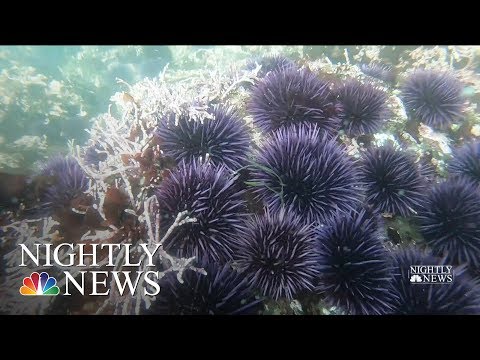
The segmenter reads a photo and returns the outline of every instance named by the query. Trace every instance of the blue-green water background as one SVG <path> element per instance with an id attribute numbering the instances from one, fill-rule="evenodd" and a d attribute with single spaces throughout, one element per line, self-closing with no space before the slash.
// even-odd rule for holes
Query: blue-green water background
<path id="1" fill-rule="evenodd" d="M 207 66 L 202 54 L 219 47 L 206 46 L 13 46 L 0 46 L 0 170 L 15 173 L 31 172 L 35 164 L 54 154 L 67 152 L 67 141 L 73 139 L 78 144 L 83 144 L 88 138 L 88 133 L 84 130 L 89 128 L 94 117 L 107 111 L 111 96 L 121 88 L 115 79 L 120 78 L 128 83 L 133 84 L 147 77 L 151 78 L 159 75 L 167 64 L 170 71 L 183 70 Z M 311 60 L 326 55 L 334 62 L 345 61 L 345 48 L 352 54 L 360 54 L 363 50 L 361 46 L 299 46 L 293 51 L 288 47 L 276 47 L 282 52 L 294 60 Z M 269 53 L 272 47 L 260 47 L 254 51 L 249 47 L 227 47 L 229 56 L 217 59 L 219 63 L 243 61 Z M 387 62 L 394 64 L 398 62 L 406 52 L 418 47 L 384 47 L 381 57 Z"/>
<path id="2" fill-rule="evenodd" d="M 78 143 L 84 143 L 88 136 L 84 129 L 89 128 L 92 118 L 107 110 L 110 98 L 117 89 L 116 78 L 120 78 L 130 83 L 134 83 L 146 77 L 155 77 L 172 58 L 168 47 L 164 46 L 90 46 L 0 46 L 0 154 L 0 170 L 12 172 L 24 172 L 29 170 L 36 161 L 41 160 L 54 153 L 65 153 L 68 139 L 73 139 Z M 16 143 L 24 136 L 37 136 L 41 138 L 46 135 L 47 148 L 35 146 L 27 148 Z M 50 90 L 56 87 L 61 86 L 57 92 Z"/>

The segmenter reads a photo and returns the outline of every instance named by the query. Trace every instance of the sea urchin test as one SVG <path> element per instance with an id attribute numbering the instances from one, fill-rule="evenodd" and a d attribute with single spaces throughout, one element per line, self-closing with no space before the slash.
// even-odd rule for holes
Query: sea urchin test
<path id="1" fill-rule="evenodd" d="M 83 244 L 63 243 L 56 246 L 49 244 L 35 244 L 35 250 L 31 251 L 25 244 L 19 244 L 21 251 L 21 260 L 20 267 L 28 267 L 29 260 L 36 266 L 52 267 L 56 265 L 62 267 L 89 268 L 112 267 L 120 265 L 124 267 L 138 267 L 142 264 L 140 258 L 144 258 L 147 262 L 146 267 L 155 267 L 154 257 L 161 245 L 157 244 L 149 248 L 147 244 L 140 244 L 137 250 L 141 255 L 137 260 L 133 260 L 131 254 L 134 250 L 131 244 Z M 148 285 L 143 288 L 144 295 L 153 296 L 159 294 L 160 288 L 157 282 L 161 277 L 161 272 L 157 271 L 85 271 L 78 271 L 79 276 L 75 277 L 68 271 L 63 271 L 65 278 L 65 290 L 64 295 L 72 295 L 71 290 L 76 289 L 81 295 L 85 295 L 85 288 L 92 290 L 86 295 L 109 295 L 111 289 L 107 289 L 107 283 L 111 273 L 113 284 L 121 296 L 125 292 L 127 285 L 132 296 L 136 293 L 138 286 L 144 282 Z M 124 255 L 122 264 L 118 264 L 114 252 L 117 248 Z M 74 252 L 77 246 L 79 251 Z"/>

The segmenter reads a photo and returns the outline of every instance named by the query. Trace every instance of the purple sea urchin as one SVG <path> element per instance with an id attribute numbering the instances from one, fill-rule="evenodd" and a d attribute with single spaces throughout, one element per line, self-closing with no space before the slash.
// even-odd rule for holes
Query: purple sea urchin
<path id="1" fill-rule="evenodd" d="M 230 263 L 220 264 L 213 262 L 208 262 L 204 259 L 198 266 L 204 269 L 208 273 L 204 275 L 187 269 L 183 276 L 184 283 L 180 284 L 175 273 L 167 273 L 160 283 L 161 291 L 157 299 L 145 313 L 149 314 L 176 315 L 251 315 L 258 314 L 263 308 L 262 298 L 256 297 L 246 278 L 232 268 Z"/>
<path id="2" fill-rule="evenodd" d="M 58 209 L 69 207 L 71 200 L 83 194 L 88 188 L 88 178 L 76 160 L 71 157 L 67 157 L 55 156 L 42 166 L 41 170 L 37 176 L 47 180 L 49 185 L 45 189 L 39 196 L 39 201 L 41 209 L 47 213 L 51 214 Z"/>
<path id="3" fill-rule="evenodd" d="M 343 308 L 348 314 L 364 314 L 375 315 L 384 314 L 390 311 L 392 298 L 388 290 L 388 285 L 391 274 L 388 254 L 384 246 L 382 237 L 375 220 L 368 217 L 364 209 L 359 212 L 355 211 L 348 214 L 339 214 L 324 225 L 318 228 L 316 232 L 320 271 L 318 291 L 324 295 L 330 304 Z"/>
<path id="4" fill-rule="evenodd" d="M 478 141 L 463 146 L 455 151 L 453 158 L 450 163 L 448 169 L 451 174 L 463 177 L 480 185 L 480 142 Z"/>
<path id="5" fill-rule="evenodd" d="M 246 276 L 251 284 L 265 295 L 275 299 L 284 298 L 291 299 L 301 291 L 314 289 L 313 281 L 318 274 L 316 267 L 317 259 L 314 244 L 314 238 L 311 226 L 303 224 L 300 218 L 282 209 L 274 213 L 267 213 L 262 216 L 255 215 L 246 221 L 238 237 L 238 248 L 236 256 L 242 275 Z"/>
<path id="6" fill-rule="evenodd" d="M 464 179 L 454 178 L 433 187 L 424 201 L 418 214 L 419 228 L 427 244 L 432 250 L 433 256 L 445 256 L 448 262 L 454 264 L 461 264 L 466 263 L 475 267 L 480 266 L 480 193 L 473 184 Z"/>
<path id="7" fill-rule="evenodd" d="M 252 172 L 252 184 L 256 186 L 255 192 L 259 200 L 263 201 L 269 210 L 276 213 L 283 205 L 295 214 L 301 216 L 305 222 L 323 221 L 338 210 L 352 210 L 360 200 L 361 192 L 357 185 L 358 173 L 354 162 L 348 156 L 342 147 L 333 140 L 328 139 L 326 134 L 320 137 L 318 128 L 309 126 L 302 126 L 293 128 L 280 129 L 275 132 L 265 142 L 256 157 Z"/>
<path id="8" fill-rule="evenodd" d="M 462 117 L 462 113 L 464 109 L 464 100 L 462 96 L 462 83 L 452 74 L 448 72 L 440 72 L 433 70 L 425 70 L 421 69 L 414 72 L 406 79 L 401 88 L 401 97 L 404 105 L 407 111 L 412 118 L 430 126 L 441 129 L 445 128 L 450 124 L 456 122 Z"/>
<path id="9" fill-rule="evenodd" d="M 393 304 L 394 308 L 393 313 L 403 315 L 455 315 L 480 314 L 480 293 L 478 285 L 468 276 L 464 269 L 456 268 L 453 269 L 454 279 L 452 283 L 436 284 L 415 284 L 410 281 L 410 266 L 415 265 L 445 265 L 444 261 L 434 257 L 415 248 L 409 248 L 395 251 L 392 255 L 394 269 L 390 289 L 395 296 Z"/>
<path id="10" fill-rule="evenodd" d="M 360 67 L 361 71 L 366 75 L 376 78 L 388 83 L 395 83 L 396 75 L 394 70 L 392 66 L 380 63 L 372 63 L 368 64 L 361 64 Z"/>
<path id="11" fill-rule="evenodd" d="M 90 165 L 98 166 L 99 162 L 105 161 L 108 157 L 108 153 L 104 150 L 100 149 L 98 144 L 95 144 L 91 145 L 85 149 L 84 158 L 85 162 Z"/>
<path id="12" fill-rule="evenodd" d="M 343 114 L 342 127 L 348 136 L 355 136 L 374 133 L 378 131 L 388 116 L 389 110 L 386 103 L 388 98 L 385 92 L 371 84 L 364 84 L 356 80 L 349 80 L 342 85 L 337 91 L 339 100 L 342 106 Z"/>
<path id="13" fill-rule="evenodd" d="M 186 115 L 180 115 L 170 114 L 160 122 L 157 134 L 162 144 L 162 148 L 166 156 L 170 156 L 178 162 L 182 160 L 190 161 L 201 157 L 205 158 L 208 153 L 212 162 L 218 165 L 222 164 L 233 170 L 240 168 L 246 164 L 250 141 L 249 129 L 244 121 L 233 108 L 218 106 L 211 111 L 213 119 L 204 119 L 202 122 L 191 119 Z"/>
<path id="14" fill-rule="evenodd" d="M 257 58 L 250 60 L 247 64 L 247 69 L 251 70 L 255 69 L 258 65 L 262 65 L 257 75 L 260 79 L 261 78 L 265 77 L 268 73 L 279 70 L 283 70 L 289 68 L 294 68 L 296 67 L 295 63 L 291 60 L 281 55 L 275 55 L 271 56 L 265 56 Z"/>
<path id="15" fill-rule="evenodd" d="M 392 213 L 397 215 L 406 216 L 411 214 L 419 207 L 423 197 L 423 193 L 426 187 L 419 167 L 415 164 L 415 160 L 412 155 L 395 149 L 391 146 L 384 146 L 377 148 L 370 148 L 364 155 L 361 170 L 361 181 L 364 183 L 367 197 L 367 202 L 380 212 Z"/>
<path id="16" fill-rule="evenodd" d="M 328 82 L 320 79 L 312 72 L 306 69 L 299 70 L 291 67 L 282 70 L 278 70 L 270 73 L 263 79 L 257 83 L 252 92 L 250 101 L 247 106 L 249 112 L 253 117 L 254 125 L 266 133 L 293 124 L 315 124 L 322 130 L 333 136 L 339 127 L 341 112 L 338 104 Z"/>
<path id="17" fill-rule="evenodd" d="M 164 179 L 157 193 L 160 207 L 162 213 L 169 216 L 168 222 L 172 222 L 174 217 L 180 212 L 188 211 L 189 216 L 195 218 L 196 222 L 188 223 L 176 228 L 164 243 L 164 248 L 168 251 L 173 251 L 178 257 L 201 257 L 205 256 L 212 261 L 226 261 L 232 258 L 233 236 L 239 227 L 246 211 L 243 195 L 244 191 L 239 189 L 236 183 L 236 177 L 231 176 L 229 171 L 223 166 L 215 166 L 210 163 L 202 163 L 195 161 L 188 163 L 182 160 L 177 169 L 170 171 L 169 176 Z M 165 228 L 169 228 L 168 223 Z"/>

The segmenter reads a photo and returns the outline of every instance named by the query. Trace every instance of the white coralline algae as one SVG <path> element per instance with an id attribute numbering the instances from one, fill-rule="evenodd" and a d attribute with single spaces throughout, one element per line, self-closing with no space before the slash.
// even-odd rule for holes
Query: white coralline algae
<path id="1" fill-rule="evenodd" d="M 451 154 L 452 151 L 450 147 L 450 141 L 448 137 L 444 134 L 440 132 L 435 131 L 427 125 L 421 124 L 419 127 L 419 134 L 424 138 L 436 144 L 443 154 Z"/>
<path id="2" fill-rule="evenodd" d="M 44 135 L 40 137 L 41 136 L 24 135 L 18 139 L 13 142 L 14 147 L 18 147 L 24 149 L 30 149 L 34 148 L 37 152 L 39 150 L 43 150 L 47 149 L 47 137 Z"/>
<path id="3" fill-rule="evenodd" d="M 174 74 L 169 74 L 166 67 L 158 78 L 143 80 L 133 86 L 118 78 L 118 84 L 126 89 L 114 95 L 108 113 L 98 116 L 89 130 L 91 144 L 104 156 L 95 165 L 86 161 L 84 149 L 70 141 L 70 151 L 90 179 L 89 189 L 85 192 L 93 201 L 92 209 L 96 210 L 105 224 L 109 222 L 104 210 L 108 190 L 113 186 L 125 193 L 128 198 L 128 208 L 123 211 L 136 219 L 136 227 L 144 230 L 144 236 L 139 239 L 111 223 L 105 230 L 88 230 L 77 239 L 60 239 L 52 218 L 42 218 L 15 222 L 2 228 L 6 236 L 2 236 L 2 244 L 12 250 L 6 256 L 9 270 L 0 311 L 14 310 L 19 313 L 45 313 L 54 299 L 39 297 L 33 301 L 19 295 L 18 288 L 24 276 L 29 276 L 32 269 L 28 267 L 19 267 L 19 243 L 31 248 L 38 244 L 68 242 L 76 245 L 60 255 L 67 258 L 72 252 L 77 252 L 81 244 L 110 243 L 114 238 L 119 247 L 112 248 L 111 255 L 117 260 L 109 271 L 121 271 L 126 256 L 137 258 L 136 269 L 142 272 L 149 270 L 147 258 L 141 248 L 157 249 L 158 263 L 162 265 L 158 280 L 167 272 L 175 272 L 180 283 L 185 271 L 205 271 L 192 265 L 195 258 L 177 258 L 163 250 L 163 243 L 177 226 L 196 221 L 185 212 L 179 213 L 169 229 L 161 229 L 158 200 L 150 193 L 156 179 L 148 179 L 140 160 L 147 151 L 160 158 L 162 154 L 161 148 L 155 143 L 154 134 L 159 120 L 164 114 L 186 112 L 195 120 L 201 121 L 208 115 L 207 106 L 212 97 L 235 103 L 235 97 L 245 96 L 241 85 L 254 82 L 255 71 L 221 72 L 214 70 L 197 71 L 180 81 Z M 151 285 L 141 279 L 134 296 L 110 285 L 108 295 L 95 313 L 137 314 L 144 308 L 148 308 L 155 297 L 150 295 Z M 58 263 L 46 268 L 38 267 L 34 271 L 48 271 L 51 276 L 57 276 L 59 287 L 64 290 L 66 279 L 78 280 L 85 268 L 78 266 L 62 267 Z M 25 136 L 16 142 L 17 146 L 42 146 L 42 138 Z M 75 214 L 86 214 L 86 209 L 72 208 Z M 59 90 L 59 84 L 50 84 L 49 91 Z M 99 260 L 99 265 L 107 265 L 108 261 L 107 257 Z M 131 251 L 126 254 L 125 246 L 131 244 Z M 63 272 L 68 270 L 69 276 L 65 277 Z"/>

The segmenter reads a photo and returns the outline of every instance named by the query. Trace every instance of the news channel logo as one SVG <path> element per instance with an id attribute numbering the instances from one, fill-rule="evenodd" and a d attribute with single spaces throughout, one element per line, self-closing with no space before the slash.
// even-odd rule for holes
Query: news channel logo
<path id="1" fill-rule="evenodd" d="M 409 271 L 409 278 L 411 284 L 451 284 L 454 280 L 454 275 L 453 266 L 449 265 L 411 265 Z"/>

